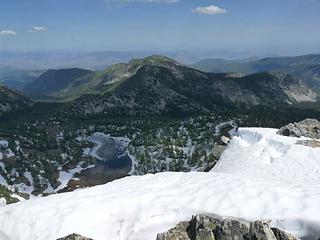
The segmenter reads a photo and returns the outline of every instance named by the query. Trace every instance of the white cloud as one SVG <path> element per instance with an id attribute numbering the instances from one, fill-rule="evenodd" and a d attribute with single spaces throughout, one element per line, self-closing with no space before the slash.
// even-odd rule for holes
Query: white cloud
<path id="1" fill-rule="evenodd" d="M 16 32 L 11 30 L 1 30 L 0 33 L 0 35 L 16 35 Z"/>
<path id="2" fill-rule="evenodd" d="M 30 31 L 29 29 L 29 32 L 44 32 L 48 30 L 44 27 L 38 26 L 33 27 Z"/>
<path id="3" fill-rule="evenodd" d="M 226 9 L 221 8 L 217 6 L 211 5 L 212 6 L 202 7 L 198 7 L 191 10 L 194 13 L 210 15 L 214 15 L 227 13 Z"/>
<path id="4" fill-rule="evenodd" d="M 173 3 L 181 1 L 179 0 L 106 0 L 104 1 L 108 4 L 121 3 L 125 4 L 126 3 L 136 2 L 151 3 Z"/>

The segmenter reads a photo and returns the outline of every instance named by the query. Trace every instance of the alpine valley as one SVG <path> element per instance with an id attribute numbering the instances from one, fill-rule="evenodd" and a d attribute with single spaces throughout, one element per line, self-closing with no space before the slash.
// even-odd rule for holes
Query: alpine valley
<path id="1" fill-rule="evenodd" d="M 214 166 L 225 146 L 220 136 L 229 136 L 228 130 L 243 126 L 279 127 L 289 122 L 301 120 L 307 117 L 319 118 L 319 90 L 316 86 L 316 75 L 312 79 L 300 78 L 292 71 L 281 71 L 268 67 L 268 72 L 260 72 L 250 71 L 249 75 L 236 72 L 210 73 L 194 69 L 167 57 L 157 55 L 113 65 L 101 71 L 96 71 L 76 68 L 64 69 L 51 69 L 44 71 L 20 90 L 11 90 L 6 86 L 1 86 L 0 99 L 1 124 L 0 129 L 0 180 L 3 187 L 0 195 L 9 203 L 20 199 L 46 195 L 106 183 L 121 177 L 166 171 L 208 171 Z M 318 63 L 312 54 L 309 60 L 299 61 L 299 67 Z M 288 59 L 279 58 L 277 62 L 287 65 Z"/>
<path id="2" fill-rule="evenodd" d="M 320 240 L 320 30 L 320 0 L 219 1 L 207 0 L 28 0 L 1 0 L 0 47 L 0 240 Z"/>

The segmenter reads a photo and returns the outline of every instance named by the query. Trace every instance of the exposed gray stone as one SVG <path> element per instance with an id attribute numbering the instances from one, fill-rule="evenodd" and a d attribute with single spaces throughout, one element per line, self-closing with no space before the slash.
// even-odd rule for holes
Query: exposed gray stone
<path id="1" fill-rule="evenodd" d="M 199 229 L 199 230 L 196 236 L 195 240 L 215 240 L 215 237 L 213 233 L 210 228 L 204 227 L 206 228 Z"/>
<path id="2" fill-rule="evenodd" d="M 225 218 L 222 223 L 215 232 L 216 239 L 219 240 L 242 240 L 246 239 L 249 231 L 249 226 L 250 226 L 249 222 L 248 222 L 244 220 L 229 218 Z"/>
<path id="3" fill-rule="evenodd" d="M 93 240 L 93 239 L 82 236 L 74 233 L 75 234 L 71 234 L 65 237 L 57 239 L 58 240 Z"/>
<path id="4" fill-rule="evenodd" d="M 189 225 L 189 222 L 180 222 L 176 227 L 171 229 L 168 231 L 157 235 L 157 240 L 190 240 L 189 235 L 188 237 L 187 229 Z"/>
<path id="5" fill-rule="evenodd" d="M 275 228 L 271 229 L 268 223 L 260 221 L 250 222 L 246 220 L 237 218 L 222 218 L 216 215 L 196 215 L 198 216 L 193 216 L 190 222 L 184 222 L 180 223 L 174 228 L 157 236 L 157 240 L 298 240 L 295 237 L 281 230 Z"/>
<path id="6" fill-rule="evenodd" d="M 255 221 L 250 223 L 249 238 L 251 240 L 277 240 L 275 236 L 268 223 L 260 221 Z"/>
<path id="7" fill-rule="evenodd" d="M 320 123 L 318 120 L 314 119 L 306 119 L 298 123 L 291 123 L 286 126 L 282 127 L 277 133 L 280 135 L 286 136 L 301 137 L 305 137 L 317 139 L 320 139 Z"/>
<path id="8" fill-rule="evenodd" d="M 197 240 L 197 235 L 198 237 L 199 230 L 204 229 L 208 229 L 212 231 L 214 233 L 221 224 L 223 220 L 223 219 L 216 215 L 195 215 L 197 216 L 193 216 L 190 222 L 190 225 L 187 230 L 188 230 L 188 234 L 191 240 Z M 210 239 L 211 240 L 211 238 L 207 239 L 209 240 Z"/>
<path id="9" fill-rule="evenodd" d="M 215 144 L 213 147 L 212 152 L 213 156 L 217 159 L 219 159 L 221 155 L 226 148 L 226 146 L 225 145 Z"/>
<path id="10" fill-rule="evenodd" d="M 226 148 L 228 146 L 219 144 L 214 144 L 213 148 L 212 149 L 211 153 L 213 157 L 213 159 L 211 159 L 211 163 L 210 161 L 208 165 L 204 170 L 204 172 L 209 172 L 216 164 L 220 158 L 220 157 Z"/>
<path id="11" fill-rule="evenodd" d="M 302 145 L 314 148 L 320 148 L 320 141 L 316 140 L 298 140 L 296 143 L 296 144 L 301 145 Z"/>
<path id="12" fill-rule="evenodd" d="M 297 240 L 299 239 L 290 234 L 277 228 L 271 228 L 277 240 Z"/>

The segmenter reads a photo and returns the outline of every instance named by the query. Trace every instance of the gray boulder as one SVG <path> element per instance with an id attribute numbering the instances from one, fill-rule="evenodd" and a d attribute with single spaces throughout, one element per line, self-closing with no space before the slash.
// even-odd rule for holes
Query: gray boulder
<path id="1" fill-rule="evenodd" d="M 214 145 L 211 152 L 212 154 L 215 158 L 216 159 L 218 160 L 226 148 L 226 146 L 225 145 L 215 144 Z"/>
<path id="2" fill-rule="evenodd" d="M 237 218 L 222 218 L 216 215 L 196 215 L 198 216 L 193 216 L 190 222 L 184 222 L 180 223 L 174 228 L 164 233 L 158 234 L 157 240 L 298 240 L 295 237 L 281 230 L 274 228 L 271 229 L 268 223 L 260 221 L 249 222 L 249 221 Z"/>
<path id="3" fill-rule="evenodd" d="M 275 236 L 268 223 L 259 221 L 255 221 L 250 223 L 249 238 L 251 240 L 277 240 Z"/>
<path id="4" fill-rule="evenodd" d="M 228 146 L 219 144 L 214 144 L 214 145 L 211 152 L 210 156 L 212 156 L 212 157 L 209 162 L 207 167 L 204 170 L 204 172 L 209 172 L 215 165 L 226 148 Z"/>
<path id="5" fill-rule="evenodd" d="M 298 240 L 297 238 L 290 234 L 286 232 L 276 228 L 271 228 L 277 240 Z"/>
<path id="6" fill-rule="evenodd" d="M 219 216 L 213 215 L 215 216 L 203 215 L 197 215 L 192 217 L 189 227 L 187 229 L 189 238 L 185 239 L 198 240 L 215 240 L 214 231 L 216 231 L 219 226 L 221 225 L 222 220 Z"/>
<path id="7" fill-rule="evenodd" d="M 92 240 L 94 239 L 84 237 L 80 235 L 73 233 L 75 234 L 71 234 L 65 237 L 57 239 L 58 240 Z"/>
<path id="8" fill-rule="evenodd" d="M 212 231 L 208 228 L 202 228 L 204 229 L 199 229 L 197 236 L 196 236 L 195 240 L 215 240 L 215 237 Z"/>
<path id="9" fill-rule="evenodd" d="M 242 220 L 229 218 L 225 218 L 217 228 L 215 232 L 215 236 L 217 240 L 243 240 L 247 239 L 248 234 L 249 230 L 249 222 Z"/>
<path id="10" fill-rule="evenodd" d="M 317 139 L 320 139 L 320 122 L 316 119 L 306 119 L 302 121 L 297 123 L 291 123 L 281 128 L 277 133 L 277 134 L 285 136 L 299 137 L 305 137 Z"/>
<path id="11" fill-rule="evenodd" d="M 189 226 L 189 222 L 180 222 L 177 226 L 171 229 L 164 233 L 160 234 L 157 235 L 157 240 L 185 240 L 189 239 L 187 231 L 187 227 Z"/>

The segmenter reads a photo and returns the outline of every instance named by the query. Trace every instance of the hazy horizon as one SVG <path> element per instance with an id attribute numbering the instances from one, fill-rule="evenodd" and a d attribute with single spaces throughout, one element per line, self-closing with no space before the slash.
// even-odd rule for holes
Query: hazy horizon
<path id="1" fill-rule="evenodd" d="M 312 0 L 281 0 L 261 1 L 247 0 L 239 2 L 234 0 L 203 0 L 199 1 L 191 0 L 72 0 L 65 1 L 57 0 L 32 0 L 25 2 L 18 0 L 3 0 L 1 4 L 0 51 L 32 52 L 37 51 L 125 51 L 197 51 L 201 50 L 237 52 L 250 52 L 251 56 L 268 55 L 298 55 L 316 52 L 320 49 L 320 35 L 317 24 L 320 20 L 320 1 Z"/>

